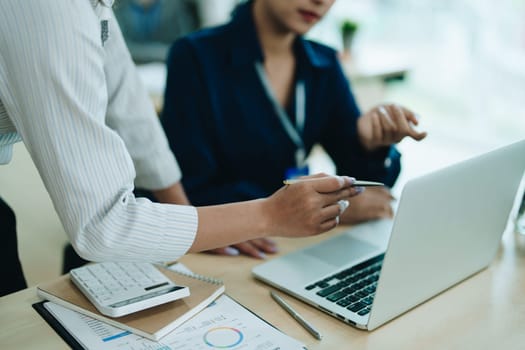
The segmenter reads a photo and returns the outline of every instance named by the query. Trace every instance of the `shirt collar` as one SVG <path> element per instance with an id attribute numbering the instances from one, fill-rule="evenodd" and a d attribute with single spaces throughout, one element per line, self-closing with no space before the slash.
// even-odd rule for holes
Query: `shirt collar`
<path id="1" fill-rule="evenodd" d="M 103 4 L 105 6 L 111 8 L 113 6 L 114 2 L 114 0 L 99 0 L 99 2 Z"/>
<path id="2" fill-rule="evenodd" d="M 100 4 L 105 7 L 108 8 L 112 8 L 113 4 L 114 4 L 114 0 L 89 0 L 91 4 L 94 9 Z"/>
<path id="3" fill-rule="evenodd" d="M 252 12 L 252 1 L 248 1 L 247 3 L 239 5 L 234 11 L 232 19 L 230 23 L 233 29 L 232 62 L 233 66 L 252 65 L 257 61 L 264 62 L 264 55 L 258 39 Z M 331 63 L 329 59 L 317 53 L 311 45 L 313 44 L 299 35 L 294 45 L 294 50 L 299 54 L 299 59 L 304 61 L 314 67 L 319 68 L 328 67 Z M 243 42 L 243 46 L 238 44 Z"/>

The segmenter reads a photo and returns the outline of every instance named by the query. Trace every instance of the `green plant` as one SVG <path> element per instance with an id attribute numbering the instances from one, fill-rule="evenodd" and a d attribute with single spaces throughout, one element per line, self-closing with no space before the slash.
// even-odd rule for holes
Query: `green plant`
<path id="1" fill-rule="evenodd" d="M 348 20 L 344 20 L 341 25 L 341 31 L 343 36 L 350 36 L 352 35 L 358 30 L 359 26 L 357 22 L 350 20 L 346 19 Z"/>

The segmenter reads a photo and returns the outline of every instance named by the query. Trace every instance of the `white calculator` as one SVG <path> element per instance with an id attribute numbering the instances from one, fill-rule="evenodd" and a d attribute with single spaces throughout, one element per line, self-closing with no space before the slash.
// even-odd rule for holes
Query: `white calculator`
<path id="1" fill-rule="evenodd" d="M 102 314 L 112 317 L 118 317 L 178 299 L 190 296 L 189 287 L 177 285 L 160 272 L 153 264 L 147 263 L 125 262 L 103 262 L 90 264 L 71 270 L 70 275 L 73 282 Z"/>

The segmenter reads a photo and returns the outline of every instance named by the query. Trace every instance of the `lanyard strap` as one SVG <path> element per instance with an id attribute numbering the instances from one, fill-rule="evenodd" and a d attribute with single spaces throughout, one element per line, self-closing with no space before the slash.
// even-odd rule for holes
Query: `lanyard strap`
<path id="1" fill-rule="evenodd" d="M 261 62 L 256 62 L 255 67 L 266 93 L 270 100 L 279 119 L 281 124 L 286 132 L 297 148 L 295 156 L 296 160 L 296 165 L 300 167 L 304 166 L 306 155 L 305 147 L 301 135 L 304 129 L 305 119 L 305 107 L 306 103 L 305 92 L 305 86 L 303 81 L 297 81 L 295 90 L 296 118 L 296 126 L 292 124 L 283 107 L 279 104 L 272 91 L 263 66 Z"/>

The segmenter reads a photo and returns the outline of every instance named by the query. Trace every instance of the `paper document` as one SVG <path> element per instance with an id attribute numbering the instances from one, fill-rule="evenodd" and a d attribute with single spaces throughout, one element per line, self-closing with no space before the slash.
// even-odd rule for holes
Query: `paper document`
<path id="1" fill-rule="evenodd" d="M 87 349 L 108 350 L 112 349 L 155 350 L 186 350 L 236 349 L 249 350 L 300 349 L 305 348 L 301 343 L 281 332 L 267 323 L 226 295 L 222 295 L 209 306 L 175 330 L 167 335 L 159 342 L 155 342 L 120 329 L 58 305 L 51 302 L 45 304 L 46 309 L 62 324 L 75 339 Z"/>

